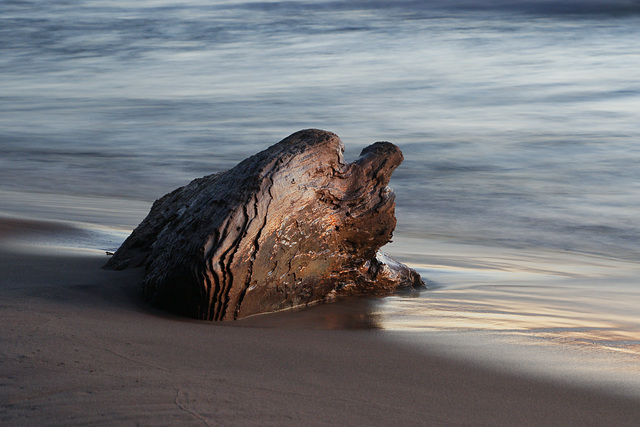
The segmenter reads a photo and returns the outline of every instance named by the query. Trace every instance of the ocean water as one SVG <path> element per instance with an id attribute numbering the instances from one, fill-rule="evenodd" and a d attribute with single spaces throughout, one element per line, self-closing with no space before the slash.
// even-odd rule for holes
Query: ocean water
<path id="1" fill-rule="evenodd" d="M 153 200 L 194 178 L 228 168 L 301 128 L 320 128 L 336 132 L 346 144 L 346 159 L 354 159 L 362 148 L 379 139 L 397 143 L 406 159 L 390 182 L 396 193 L 398 222 L 395 241 L 386 250 L 419 270 L 432 288 L 418 295 L 380 299 L 369 311 L 379 327 L 387 329 L 487 333 L 575 347 L 588 353 L 636 358 L 640 353 L 640 274 L 640 26 L 640 2 L 628 0 L 420 1 L 270 1 L 206 0 L 125 2 L 121 0 L 50 1 L 4 0 L 0 9 L 0 214 L 77 221 L 111 227 L 111 239 L 101 237 L 85 245 L 112 250 L 144 216 Z"/>

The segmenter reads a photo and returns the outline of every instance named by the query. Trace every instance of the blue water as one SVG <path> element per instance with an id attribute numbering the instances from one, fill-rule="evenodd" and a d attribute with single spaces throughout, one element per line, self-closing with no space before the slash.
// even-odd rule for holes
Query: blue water
<path id="1" fill-rule="evenodd" d="M 46 215 L 46 210 L 13 199 L 32 192 L 60 201 L 71 195 L 91 198 L 98 207 L 93 222 L 108 221 L 110 213 L 97 200 L 110 197 L 148 203 L 194 178 L 228 168 L 299 129 L 314 127 L 336 132 L 347 145 L 346 158 L 355 158 L 362 147 L 381 139 L 399 144 L 407 158 L 390 182 L 397 195 L 397 245 L 392 248 L 442 290 L 421 297 L 420 313 L 433 310 L 431 298 L 449 298 L 450 289 L 462 289 L 475 298 L 483 285 L 512 284 L 508 289 L 527 289 L 564 276 L 562 304 L 586 295 L 593 319 L 624 302 L 626 324 L 618 318 L 611 328 L 628 331 L 639 327 L 633 309 L 640 300 L 634 276 L 640 252 L 640 5 L 638 1 L 497 1 L 204 1 L 4 1 L 0 2 L 0 186 L 5 212 Z M 596 304 L 602 296 L 583 291 L 606 288 L 610 304 L 603 308 Z M 544 272 L 534 278 L 522 279 L 521 272 Z M 520 275 L 506 279 L 497 273 L 506 270 Z M 458 316 L 462 328 L 469 318 Z M 512 298 L 525 298 L 513 290 Z"/>

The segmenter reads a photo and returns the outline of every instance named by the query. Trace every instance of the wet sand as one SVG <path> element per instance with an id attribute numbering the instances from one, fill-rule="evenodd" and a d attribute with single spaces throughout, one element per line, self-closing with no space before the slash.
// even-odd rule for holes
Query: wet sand
<path id="1" fill-rule="evenodd" d="M 401 343 L 396 332 L 374 329 L 350 302 L 307 313 L 288 313 L 250 318 L 243 322 L 219 324 L 187 320 L 153 309 L 138 299 L 139 270 L 116 272 L 99 269 L 108 260 L 104 252 L 37 246 L 37 236 L 73 235 L 80 232 L 66 225 L 4 219 L 0 224 L 0 341 L 0 424 L 8 425 L 138 424 L 143 425 L 320 425 L 332 424 L 365 425 L 636 425 L 640 415 L 640 399 L 612 395 L 599 390 L 507 373 L 443 356 L 425 346 L 416 347 Z M 320 313 L 323 321 L 307 321 Z"/>

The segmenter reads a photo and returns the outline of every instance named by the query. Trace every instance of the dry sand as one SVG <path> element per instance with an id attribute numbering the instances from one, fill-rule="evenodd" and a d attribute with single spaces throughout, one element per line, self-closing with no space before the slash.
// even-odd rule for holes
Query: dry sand
<path id="1" fill-rule="evenodd" d="M 439 356 L 436 352 L 395 344 L 393 332 L 366 329 L 366 323 L 353 330 L 319 329 L 312 322 L 286 327 L 301 317 L 287 315 L 250 318 L 246 322 L 222 324 L 191 321 L 160 312 L 142 303 L 138 298 L 139 270 L 117 272 L 100 270 L 108 257 L 95 251 L 66 251 L 14 243 L 31 241 L 28 236 L 73 233 L 73 228 L 43 223 L 3 220 L 0 229 L 0 316 L 2 323 L 0 335 L 0 425 L 14 425 L 452 425 L 636 425 L 640 419 L 640 400 L 499 372 Z M 339 304 L 321 313 L 337 313 L 336 319 L 344 319 Z"/>

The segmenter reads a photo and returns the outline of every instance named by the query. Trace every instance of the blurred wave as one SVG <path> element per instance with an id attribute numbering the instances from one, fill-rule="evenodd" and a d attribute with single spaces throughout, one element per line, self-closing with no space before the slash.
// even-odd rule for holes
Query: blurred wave
<path id="1" fill-rule="evenodd" d="M 346 158 L 353 159 L 362 147 L 379 139 L 400 144 L 406 159 L 391 181 L 397 195 L 398 235 L 435 236 L 507 247 L 539 247 L 601 254 L 637 260 L 640 256 L 640 226 L 635 219 L 640 208 L 640 145 L 640 91 L 637 86 L 640 61 L 638 2 L 624 1 L 273 1 L 261 2 L 192 0 L 181 4 L 166 0 L 144 2 L 54 1 L 7 1 L 0 3 L 0 190 L 134 198 L 150 201 L 198 176 L 221 171 L 299 129 L 317 126 L 338 133 L 347 144 Z"/>

